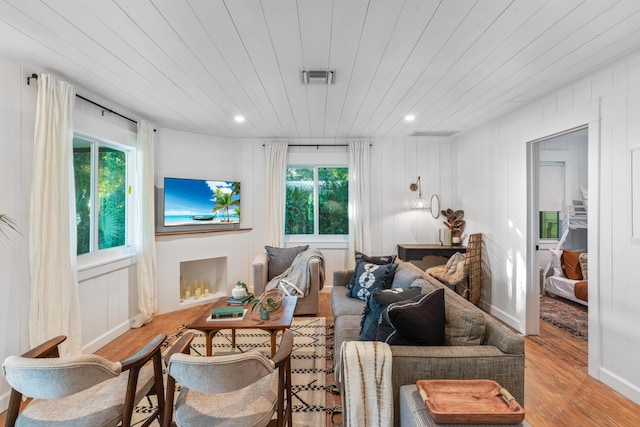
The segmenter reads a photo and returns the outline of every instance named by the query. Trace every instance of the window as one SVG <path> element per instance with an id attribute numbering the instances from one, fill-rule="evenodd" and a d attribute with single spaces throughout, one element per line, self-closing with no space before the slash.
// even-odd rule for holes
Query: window
<path id="1" fill-rule="evenodd" d="M 558 239 L 559 235 L 559 211 L 540 211 L 540 239 Z"/>
<path id="2" fill-rule="evenodd" d="M 285 235 L 348 235 L 348 167 L 289 167 L 287 171 L 286 184 Z"/>
<path id="3" fill-rule="evenodd" d="M 91 138 L 80 136 L 76 134 L 73 140 L 73 157 L 76 205 L 77 243 L 77 254 L 80 255 L 125 245 L 127 241 L 126 219 L 127 215 L 127 152 L 113 144 Z"/>

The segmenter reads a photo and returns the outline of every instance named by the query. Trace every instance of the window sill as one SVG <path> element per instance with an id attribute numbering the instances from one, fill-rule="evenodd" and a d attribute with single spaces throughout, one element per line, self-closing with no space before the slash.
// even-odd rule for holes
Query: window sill
<path id="1" fill-rule="evenodd" d="M 131 247 L 117 249 L 113 251 L 104 251 L 107 253 L 89 254 L 78 257 L 77 265 L 78 277 L 79 282 L 130 266 L 135 264 L 137 255 Z"/>
<path id="2" fill-rule="evenodd" d="M 306 236 L 299 235 L 295 236 L 285 236 L 285 246 L 295 246 L 303 244 L 308 244 L 312 247 L 318 249 L 347 249 L 349 244 L 347 235 L 343 237 L 341 236 Z"/>

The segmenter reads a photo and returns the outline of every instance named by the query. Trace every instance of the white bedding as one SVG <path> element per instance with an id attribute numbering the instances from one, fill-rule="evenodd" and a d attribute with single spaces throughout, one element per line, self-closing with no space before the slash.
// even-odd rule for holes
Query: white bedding
<path id="1" fill-rule="evenodd" d="M 588 306 L 588 303 L 575 297 L 574 290 L 575 284 L 580 280 L 575 280 L 569 279 L 565 277 L 555 276 L 550 276 L 545 279 L 544 286 L 544 290 L 547 292 Z"/>

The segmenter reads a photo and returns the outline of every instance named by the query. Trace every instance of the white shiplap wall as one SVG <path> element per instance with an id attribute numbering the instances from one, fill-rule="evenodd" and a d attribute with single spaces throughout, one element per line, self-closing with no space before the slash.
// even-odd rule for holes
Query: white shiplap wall
<path id="1" fill-rule="evenodd" d="M 26 87 L 26 76 L 21 65 L 0 58 L 0 212 L 8 215 L 15 220 L 22 235 L 8 233 L 11 239 L 5 240 L 0 234 L 0 332 L 0 361 L 10 354 L 18 354 L 28 349 L 29 277 L 27 233 L 28 223 L 28 204 L 30 183 L 31 159 L 35 110 L 36 87 Z M 8 406 L 9 387 L 3 378 L 0 382 L 0 412 Z"/>
<path id="2" fill-rule="evenodd" d="M 229 139 L 161 128 L 156 151 L 156 185 L 161 186 L 163 177 L 174 176 L 208 179 L 236 179 L 242 181 L 241 212 L 241 228 L 252 228 L 250 232 L 214 233 L 202 236 L 189 235 L 157 238 L 160 298 L 160 313 L 176 309 L 178 294 L 175 290 L 179 283 L 178 264 L 185 256 L 194 257 L 196 252 L 228 257 L 228 284 L 241 280 L 252 284 L 252 259 L 265 248 L 265 225 L 262 207 L 266 205 L 266 193 L 264 187 L 264 143 L 270 141 L 265 139 Z M 409 138 L 405 139 L 371 139 L 371 168 L 372 252 L 376 254 L 396 253 L 397 243 L 436 243 L 442 218 L 435 220 L 427 212 L 409 210 L 410 203 L 418 194 L 408 190 L 419 174 L 422 178 L 423 197 L 427 197 L 433 193 L 439 194 L 442 208 L 454 207 L 453 195 L 456 163 L 453 159 L 450 142 L 443 139 Z M 327 285 L 331 286 L 333 271 L 350 268 L 353 257 L 342 242 L 300 242 L 290 244 L 308 244 L 321 250 L 325 256 Z M 330 139 L 288 139 L 290 144 L 344 144 L 349 141 Z M 336 147 L 319 147 L 325 151 L 336 150 Z"/>
<path id="3" fill-rule="evenodd" d="M 0 57 L 0 169 L 0 212 L 8 214 L 16 221 L 21 234 L 13 234 L 8 241 L 0 241 L 0 329 L 2 333 L 0 341 L 0 361 L 10 354 L 19 354 L 29 349 L 28 330 L 28 318 L 30 306 L 30 277 L 28 256 L 29 220 L 29 203 L 31 183 L 33 138 L 37 92 L 37 81 L 33 80 L 27 86 L 26 79 L 33 71 L 31 67 Z M 129 328 L 129 320 L 136 310 L 135 272 L 130 260 L 126 260 L 113 265 L 86 268 L 79 273 L 79 285 L 82 326 L 82 351 L 93 352 Z M 0 411 L 7 409 L 9 389 L 4 380 L 0 380 Z M 102 119 L 101 112 L 79 104 L 80 115 L 99 117 L 101 121 L 108 122 L 114 118 Z"/>
<path id="4" fill-rule="evenodd" d="M 640 146 L 640 55 L 636 54 L 601 71 L 588 76 L 523 108 L 514 113 L 460 136 L 456 146 L 463 155 L 459 157 L 460 182 L 457 188 L 470 225 L 484 233 L 487 255 L 491 265 L 491 277 L 483 294 L 483 302 L 489 310 L 523 331 L 532 327 L 528 322 L 537 322 L 537 314 L 530 312 L 537 295 L 532 295 L 531 276 L 527 269 L 527 260 L 533 245 L 527 239 L 527 140 L 532 136 L 539 137 L 549 128 L 549 133 L 589 122 L 589 203 L 590 207 L 589 260 L 590 278 L 589 373 L 635 401 L 640 403 L 640 372 L 635 368 L 640 350 L 640 333 L 636 326 L 640 321 L 640 286 L 640 273 L 635 265 L 640 256 L 640 243 L 631 239 L 631 178 L 629 149 Z"/>

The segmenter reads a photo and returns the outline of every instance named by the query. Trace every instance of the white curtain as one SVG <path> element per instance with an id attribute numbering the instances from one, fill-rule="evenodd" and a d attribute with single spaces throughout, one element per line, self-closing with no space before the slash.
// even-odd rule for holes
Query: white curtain
<path id="1" fill-rule="evenodd" d="M 67 341 L 61 352 L 72 355 L 80 353 L 81 341 L 78 282 L 77 277 L 77 243 L 75 197 L 72 151 L 73 127 L 72 123 L 75 94 L 73 86 L 46 74 L 40 74 L 38 81 L 38 91 L 36 112 L 29 226 L 29 245 L 31 292 L 29 320 L 29 334 L 31 348 L 57 335 L 67 335 Z"/>
<path id="2" fill-rule="evenodd" d="M 153 127 L 149 122 L 139 121 L 138 126 L 136 156 L 137 160 L 136 171 L 136 228 L 136 243 L 138 252 L 137 271 L 138 306 L 140 313 L 132 320 L 132 327 L 139 327 L 150 322 L 157 311 L 158 302 L 157 297 L 155 235 L 154 184 L 154 157 L 153 142 L 154 132 Z"/>
<path id="3" fill-rule="evenodd" d="M 370 192 L 370 143 L 367 141 L 351 141 L 349 145 L 349 240 L 349 246 L 350 254 L 357 250 L 366 253 L 370 253 L 370 235 L 371 231 L 370 218 L 370 205 L 371 201 Z M 353 256 L 347 258 L 353 262 Z"/>
<path id="4" fill-rule="evenodd" d="M 265 144 L 265 179 L 266 211 L 266 240 L 267 244 L 275 247 L 282 247 L 284 244 L 284 233 L 286 186 L 287 149 L 288 145 L 287 142 L 275 141 Z"/>

